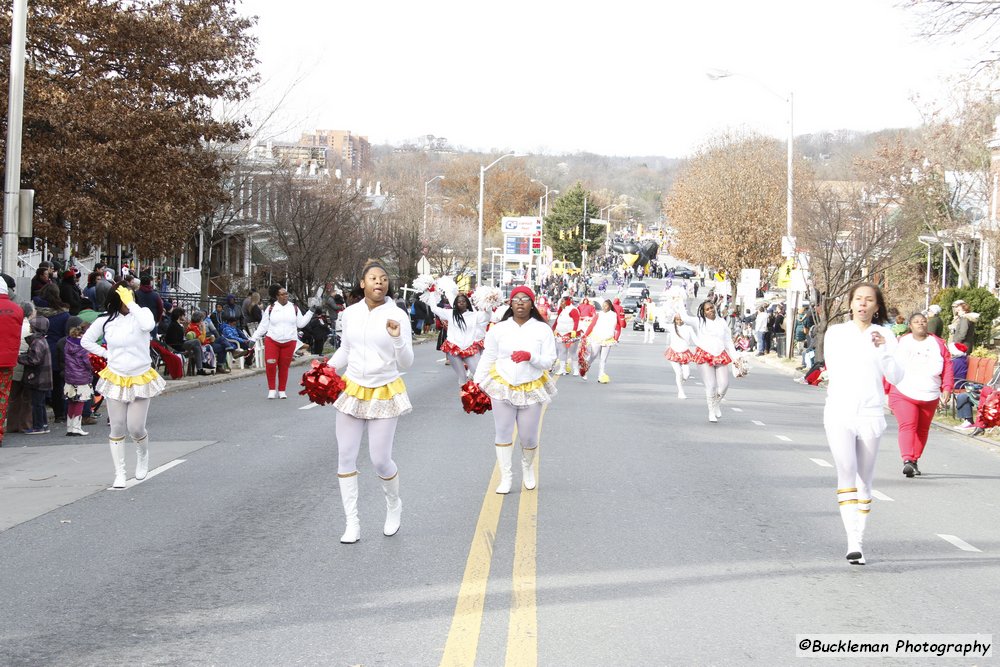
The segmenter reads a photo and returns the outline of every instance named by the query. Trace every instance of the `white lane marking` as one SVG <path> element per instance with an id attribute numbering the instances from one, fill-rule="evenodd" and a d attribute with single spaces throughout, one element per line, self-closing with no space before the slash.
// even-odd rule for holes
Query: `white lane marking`
<path id="1" fill-rule="evenodd" d="M 306 410 L 314 408 L 319 406 L 319 404 L 310 402 L 309 404 L 302 406 L 297 409 L 301 410 Z"/>
<path id="2" fill-rule="evenodd" d="M 761 421 L 757 420 L 752 420 L 752 423 L 758 426 L 765 426 L 765 423 Z"/>
<path id="3" fill-rule="evenodd" d="M 971 545 L 954 535 L 942 534 L 936 534 L 941 538 L 964 551 L 975 552 L 981 552 L 981 550 Z"/>
<path id="4" fill-rule="evenodd" d="M 186 461 L 185 459 L 175 459 L 148 472 L 146 477 L 142 480 L 137 480 L 133 478 L 126 481 L 125 489 L 131 488 L 146 481 Z M 110 488 L 107 490 L 120 490 L 108 487 Z"/>
<path id="5" fill-rule="evenodd" d="M 743 410 L 741 408 L 733 407 L 731 409 L 736 412 L 742 412 Z"/>
<path id="6" fill-rule="evenodd" d="M 834 467 L 830 463 L 822 459 L 814 458 L 810 458 L 811 462 L 812 461 L 821 467 Z"/>
<path id="7" fill-rule="evenodd" d="M 887 501 L 895 501 L 885 494 L 877 490 L 872 489 L 872 496 L 880 500 Z"/>
<path id="8" fill-rule="evenodd" d="M 776 435 L 776 437 L 780 440 L 787 442 L 792 442 L 791 438 L 788 437 L 783 435 Z"/>

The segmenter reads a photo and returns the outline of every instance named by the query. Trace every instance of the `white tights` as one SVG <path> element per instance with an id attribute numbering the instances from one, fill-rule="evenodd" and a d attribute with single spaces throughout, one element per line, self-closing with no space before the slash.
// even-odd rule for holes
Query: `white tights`
<path id="1" fill-rule="evenodd" d="M 673 369 L 675 376 L 675 380 L 678 392 L 681 396 L 685 393 L 683 389 L 683 381 L 688 379 L 690 376 L 690 364 L 682 364 L 672 361 L 670 363 Z"/>
<path id="2" fill-rule="evenodd" d="M 523 406 L 514 406 L 507 401 L 494 401 L 492 410 L 495 422 L 495 444 L 500 445 L 512 444 L 515 425 L 517 429 L 522 448 L 527 449 L 533 449 L 537 447 L 539 442 L 539 433 L 543 404 L 539 403 Z"/>
<path id="3" fill-rule="evenodd" d="M 579 342 L 575 342 L 568 347 L 560 341 L 556 341 L 558 365 L 557 369 L 565 370 L 565 366 L 568 360 L 574 370 L 578 367 L 578 350 Z"/>
<path id="4" fill-rule="evenodd" d="M 598 376 L 605 374 L 606 361 L 610 352 L 611 346 L 600 346 L 593 352 L 589 361 L 590 366 L 592 366 L 595 360 L 600 357 L 599 371 Z"/>
<path id="5" fill-rule="evenodd" d="M 725 396 L 729 385 L 730 370 L 728 365 L 713 366 L 707 364 L 700 364 L 701 372 L 707 398 L 711 400 L 716 394 L 721 398 Z"/>
<path id="6" fill-rule="evenodd" d="M 468 381 L 468 376 L 466 370 L 466 364 L 470 375 L 474 377 L 481 356 L 480 352 L 476 354 L 465 358 L 454 355 L 446 355 L 450 362 L 452 369 L 458 378 L 460 385 L 464 385 Z"/>
<path id="7" fill-rule="evenodd" d="M 838 499 L 842 504 L 857 501 L 859 511 L 866 514 L 870 508 L 873 477 L 880 438 L 886 427 L 885 417 L 881 416 L 855 416 L 843 414 L 828 408 L 824 413 L 824 427 L 837 472 L 838 480 Z"/>
<path id="8" fill-rule="evenodd" d="M 392 458 L 392 450 L 395 430 L 398 418 L 374 419 L 360 419 L 338 411 L 336 417 L 336 436 L 338 447 L 338 474 L 342 476 L 357 472 L 357 459 L 360 451 L 362 436 L 367 423 L 370 459 L 377 474 L 384 479 L 391 479 L 397 472 L 397 467 Z"/>
<path id="9" fill-rule="evenodd" d="M 138 398 L 131 402 L 124 402 L 108 398 L 108 414 L 110 421 L 110 428 L 109 439 L 117 441 L 123 440 L 127 433 L 134 441 L 138 442 L 147 436 L 146 423 L 150 400 L 143 398 Z"/>

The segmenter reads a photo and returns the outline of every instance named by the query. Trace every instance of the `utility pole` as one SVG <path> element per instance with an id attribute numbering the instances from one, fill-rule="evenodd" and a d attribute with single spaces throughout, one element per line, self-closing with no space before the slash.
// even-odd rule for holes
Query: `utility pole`
<path id="1" fill-rule="evenodd" d="M 2 271 L 13 277 L 16 272 L 17 260 L 22 136 L 25 55 L 27 0 L 13 0 L 12 15 L 7 143 L 6 150 L 3 232 Z"/>

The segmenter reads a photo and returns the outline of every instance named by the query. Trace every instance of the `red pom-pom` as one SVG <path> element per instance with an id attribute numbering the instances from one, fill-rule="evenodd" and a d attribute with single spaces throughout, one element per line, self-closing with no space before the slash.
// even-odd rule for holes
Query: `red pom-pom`
<path id="1" fill-rule="evenodd" d="M 107 358 L 99 356 L 92 353 L 88 353 L 88 355 L 92 368 L 95 373 L 98 373 L 102 370 L 107 366 Z"/>
<path id="2" fill-rule="evenodd" d="M 492 405 L 490 397 L 474 382 L 470 380 L 461 387 L 461 399 L 464 411 L 468 413 L 482 414 L 492 409 Z"/>
<path id="3" fill-rule="evenodd" d="M 303 374 L 301 382 L 303 389 L 298 394 L 306 395 L 311 402 L 321 405 L 333 404 L 347 385 L 332 367 L 326 364 L 326 359 L 312 361 L 310 370 Z"/>
<path id="4" fill-rule="evenodd" d="M 436 291 L 436 286 L 433 284 L 432 284 L 428 286 L 426 291 L 431 293 Z"/>
<path id="5" fill-rule="evenodd" d="M 589 338 L 585 337 L 581 342 L 578 351 L 578 364 L 580 376 L 585 377 L 590 367 L 590 360 L 592 353 Z"/>
<path id="6" fill-rule="evenodd" d="M 978 411 L 980 419 L 987 429 L 1000 425 L 1000 393 L 994 391 L 981 401 Z"/>

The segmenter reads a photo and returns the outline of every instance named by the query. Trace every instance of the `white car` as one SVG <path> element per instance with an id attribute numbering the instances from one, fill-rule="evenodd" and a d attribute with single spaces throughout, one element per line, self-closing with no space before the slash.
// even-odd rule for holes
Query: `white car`
<path id="1" fill-rule="evenodd" d="M 648 290 L 648 286 L 645 282 L 637 281 L 631 281 L 629 284 L 625 292 L 625 297 L 641 297 L 644 290 Z"/>

